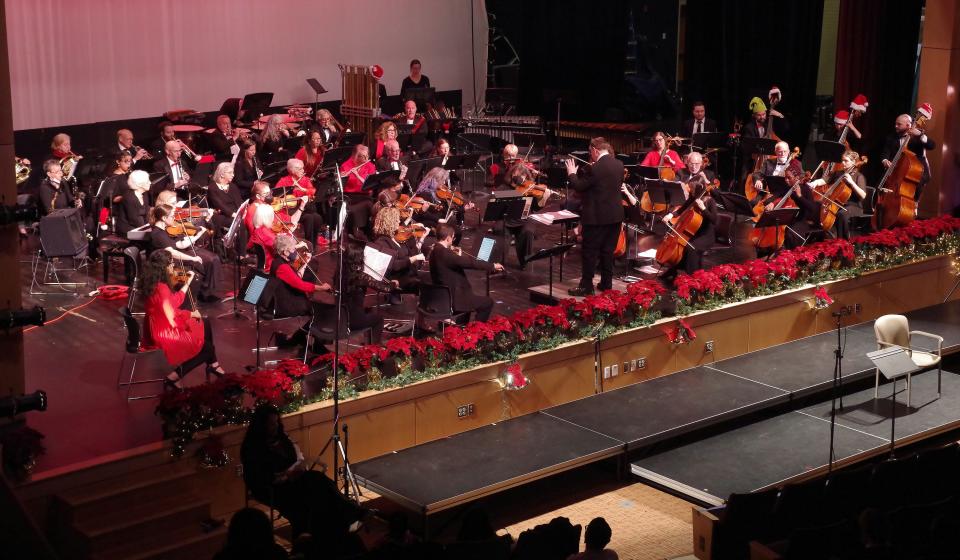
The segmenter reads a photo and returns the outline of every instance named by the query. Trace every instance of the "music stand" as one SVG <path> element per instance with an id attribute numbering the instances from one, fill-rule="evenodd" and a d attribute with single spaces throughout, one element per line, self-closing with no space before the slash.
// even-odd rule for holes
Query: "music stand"
<path id="1" fill-rule="evenodd" d="M 866 353 L 866 355 L 883 375 L 887 379 L 893 381 L 891 395 L 891 427 L 890 448 L 891 458 L 894 454 L 895 442 L 896 396 L 896 382 L 897 378 L 916 373 L 920 370 L 902 347 L 892 347 L 884 349 Z"/>
<path id="2" fill-rule="evenodd" d="M 789 225 L 795 222 L 800 210 L 797 208 L 793 207 L 791 208 L 783 208 L 765 211 L 760 217 L 756 223 L 754 228 L 760 228 L 786 226 L 789 228 Z M 782 246 L 779 236 L 779 228 L 777 231 L 777 245 Z"/>
<path id="3" fill-rule="evenodd" d="M 692 135 L 690 147 L 694 150 L 700 150 L 705 151 L 711 148 L 720 148 L 725 146 L 728 138 L 727 134 L 720 132 L 703 132 Z"/>
<path id="4" fill-rule="evenodd" d="M 439 167 L 442 161 L 442 158 L 436 157 L 410 161 L 407 165 L 406 179 L 413 185 L 419 185 L 419 182 L 424 174 L 435 167 Z"/>
<path id="5" fill-rule="evenodd" d="M 406 99 L 403 101 L 412 100 L 417 104 L 418 108 L 423 107 L 428 103 L 433 103 L 436 96 L 436 90 L 432 87 L 424 87 L 420 88 L 411 88 L 406 90 Z"/>
<path id="6" fill-rule="evenodd" d="M 814 143 L 814 152 L 818 160 L 822 162 L 824 161 L 834 163 L 840 162 L 846 149 L 844 145 L 838 142 L 822 140 L 816 140 Z"/>
<path id="7" fill-rule="evenodd" d="M 346 132 L 342 135 L 339 147 L 351 147 L 364 143 L 366 135 L 362 132 Z"/>
<path id="8" fill-rule="evenodd" d="M 549 259 L 548 294 L 547 297 L 550 303 L 556 303 L 556 299 L 553 295 L 553 260 L 556 255 L 561 257 L 576 244 L 571 243 L 565 243 L 541 249 L 526 258 L 524 262 L 528 263 L 546 258 Z M 536 296 L 536 292 L 531 292 L 531 299 L 535 300 Z M 562 282 L 562 269 L 561 269 L 559 281 Z"/>
<path id="9" fill-rule="evenodd" d="M 259 369 L 261 364 L 261 320 L 259 303 L 268 284 L 270 279 L 268 275 L 260 271 L 256 270 L 249 273 L 248 277 L 249 279 L 243 291 L 243 300 L 248 303 L 254 306 L 255 310 L 257 339 L 256 340 L 256 369 Z"/>
<path id="10" fill-rule="evenodd" d="M 500 191 L 495 191 L 487 204 L 482 221 L 487 222 L 503 221 L 503 232 L 504 242 L 501 248 L 501 262 L 506 262 L 506 248 L 509 244 L 507 240 L 507 235 L 508 231 L 504 221 L 509 220 L 518 220 L 522 219 L 523 213 L 527 206 L 527 197 L 523 197 L 519 192 L 512 190 L 504 190 Z"/>
<path id="11" fill-rule="evenodd" d="M 741 136 L 741 147 L 744 153 L 755 155 L 774 155 L 777 141 L 771 138 L 757 137 L 745 137 Z"/>
<path id="12" fill-rule="evenodd" d="M 386 178 L 391 177 L 399 178 L 400 172 L 399 170 L 389 170 L 372 174 L 367 177 L 364 182 L 361 189 L 363 191 L 368 191 L 385 188 L 382 184 Z"/>
<path id="13" fill-rule="evenodd" d="M 263 92 L 261 93 L 253 93 L 245 95 L 240 106 L 240 111 L 245 122 L 254 122 L 263 114 L 268 110 L 273 99 L 274 94 L 271 92 Z"/>
<path id="14" fill-rule="evenodd" d="M 402 152 L 406 152 L 411 149 L 419 152 L 420 146 L 421 148 L 426 140 L 426 132 L 402 132 L 398 135 L 397 140 Z M 410 128 L 413 125 L 402 125 L 397 127 L 400 129 L 404 127 Z"/>
<path id="15" fill-rule="evenodd" d="M 473 244 L 472 253 L 478 261 L 491 262 L 493 251 L 497 244 L 495 238 L 491 237 L 476 238 Z M 490 296 L 490 272 L 486 270 L 485 281 L 486 295 Z"/>
<path id="16" fill-rule="evenodd" d="M 338 166 L 348 159 L 352 156 L 353 148 L 350 146 L 341 146 L 325 151 L 323 160 L 322 167 L 328 167 L 334 164 Z"/>
<path id="17" fill-rule="evenodd" d="M 307 78 L 306 81 L 314 91 L 316 95 L 315 101 L 314 114 L 315 116 L 319 108 L 319 96 L 328 92 L 319 82 L 316 78 Z"/>
<path id="18" fill-rule="evenodd" d="M 246 199 L 238 209 L 222 241 L 224 248 L 233 248 L 235 255 L 234 293 L 232 297 L 233 303 L 233 307 L 232 311 L 219 315 L 218 319 L 232 316 L 236 319 L 248 319 L 238 307 L 241 280 L 240 276 L 241 262 L 241 251 L 247 249 L 236 246 L 239 228 L 246 227 L 243 220 L 249 205 L 250 200 Z"/>

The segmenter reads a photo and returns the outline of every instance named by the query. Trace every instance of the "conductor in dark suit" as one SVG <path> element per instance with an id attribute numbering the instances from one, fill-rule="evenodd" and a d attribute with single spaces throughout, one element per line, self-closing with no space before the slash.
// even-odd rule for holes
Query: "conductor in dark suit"
<path id="1" fill-rule="evenodd" d="M 579 287 L 569 289 L 570 295 L 581 296 L 594 294 L 592 280 L 599 260 L 600 276 L 599 291 L 612 289 L 614 253 L 624 217 L 620 188 L 623 181 L 624 164 L 614 157 L 612 148 L 602 136 L 591 140 L 589 148 L 592 165 L 579 175 L 577 166 L 569 159 L 565 162 L 571 187 L 579 193 L 582 199 L 581 218 L 583 243 L 582 250 L 582 275 Z"/>
<path id="2" fill-rule="evenodd" d="M 692 118 L 684 121 L 680 134 L 683 137 L 691 138 L 698 133 L 709 133 L 718 131 L 716 123 L 714 120 L 706 118 L 705 104 L 701 101 L 697 101 L 693 103 L 692 112 Z"/>
<path id="3" fill-rule="evenodd" d="M 450 224 L 439 224 L 436 233 L 438 241 L 434 244 L 430 257 L 430 273 L 434 284 L 448 287 L 451 294 L 454 312 L 461 313 L 476 312 L 475 320 L 484 321 L 489 318 L 494 303 L 491 298 L 474 294 L 465 272 L 468 269 L 475 269 L 498 272 L 503 270 L 503 265 L 499 263 L 489 263 L 467 255 L 462 255 L 459 248 L 453 246 L 455 231 Z"/>
<path id="4" fill-rule="evenodd" d="M 927 133 L 913 126 L 913 119 L 910 115 L 902 114 L 895 120 L 895 132 L 886 137 L 882 154 L 882 163 L 885 169 L 890 167 L 902 144 L 906 143 L 906 149 L 910 150 L 920 161 L 923 167 L 922 177 L 915 194 L 915 200 L 919 200 L 924 185 L 930 180 L 930 170 L 926 151 L 934 149 L 935 142 L 928 138 Z"/>

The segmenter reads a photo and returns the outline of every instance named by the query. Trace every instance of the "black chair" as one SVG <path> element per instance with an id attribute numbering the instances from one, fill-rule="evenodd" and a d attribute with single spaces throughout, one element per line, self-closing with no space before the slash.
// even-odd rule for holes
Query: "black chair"
<path id="1" fill-rule="evenodd" d="M 915 487 L 916 500 L 926 503 L 933 502 L 951 496 L 958 495 L 958 484 L 956 480 L 956 474 L 960 465 L 960 444 L 952 441 L 950 444 L 935 448 L 920 451 L 917 456 Z"/>
<path id="2" fill-rule="evenodd" d="M 449 324 L 454 324 L 470 316 L 468 312 L 458 313 L 454 311 L 451 292 L 448 287 L 432 284 L 421 284 L 416 316 L 416 325 L 420 328 L 432 332 L 438 330 L 442 333 L 444 327 Z"/>
<path id="3" fill-rule="evenodd" d="M 833 512 L 827 511 L 822 506 L 824 498 L 825 480 L 819 477 L 808 481 L 784 486 L 780 491 L 773 515 L 773 531 L 776 538 L 786 537 L 794 530 L 800 527 L 808 527 L 813 525 L 817 522 L 831 522 L 840 520 L 833 517 Z"/>
<path id="4" fill-rule="evenodd" d="M 160 383 L 164 382 L 164 377 L 135 380 L 135 373 L 138 360 L 143 356 L 160 352 L 160 348 L 144 348 L 142 344 L 141 327 L 130 311 L 130 307 L 124 306 L 119 310 L 127 333 L 124 353 L 118 370 L 117 383 L 118 388 L 126 386 L 127 390 L 126 395 L 127 401 L 160 397 L 158 394 L 139 396 L 131 396 L 131 390 L 134 385 L 153 383 Z M 123 382 L 123 370 L 128 357 L 132 357 L 132 363 L 127 380 Z"/>
<path id="5" fill-rule="evenodd" d="M 777 488 L 763 491 L 740 494 L 735 493 L 730 495 L 720 516 L 715 535 L 714 548 L 714 556 L 718 558 L 749 558 L 749 542 L 753 540 L 764 542 L 768 540 L 771 533 L 773 514 L 778 496 Z"/>
<path id="6" fill-rule="evenodd" d="M 887 515 L 893 549 L 897 558 L 904 558 L 913 557 L 924 548 L 928 546 L 932 540 L 934 521 L 940 519 L 954 508 L 955 502 L 951 497 L 933 503 L 907 506 L 893 510 Z"/>
<path id="7" fill-rule="evenodd" d="M 867 465 L 858 468 L 836 472 L 831 475 L 827 481 L 824 494 L 824 508 L 850 518 L 855 518 L 866 502 L 870 486 L 870 481 L 872 477 L 873 465 Z"/>
<path id="8" fill-rule="evenodd" d="M 883 509 L 889 509 L 916 502 L 916 498 L 913 494 L 913 486 L 916 479 L 916 457 L 912 455 L 899 459 L 885 460 L 875 465 L 866 502 L 867 505 Z"/>
<path id="9" fill-rule="evenodd" d="M 256 266 L 256 270 L 266 272 L 270 272 L 265 270 L 266 257 L 265 253 L 265 249 L 261 245 L 254 243 L 252 249 L 256 258 L 257 262 Z"/>
<path id="10" fill-rule="evenodd" d="M 797 560 L 823 560 L 835 558 L 849 558 L 851 553 L 857 549 L 858 542 L 856 528 L 850 521 L 844 520 L 830 524 L 795 530 L 790 537 L 783 555 L 784 559 Z"/>

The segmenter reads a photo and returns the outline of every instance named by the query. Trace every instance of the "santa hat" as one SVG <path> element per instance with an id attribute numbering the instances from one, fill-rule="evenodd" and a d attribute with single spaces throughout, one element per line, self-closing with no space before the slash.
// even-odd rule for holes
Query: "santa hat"
<path id="1" fill-rule="evenodd" d="M 917 110 L 919 114 L 923 117 L 927 119 L 931 119 L 933 114 L 933 110 L 932 106 L 928 103 L 924 103 L 919 106 Z"/>
<path id="2" fill-rule="evenodd" d="M 834 122 L 839 125 L 845 124 L 849 119 L 849 112 L 845 110 L 840 110 L 835 113 Z"/>
<path id="3" fill-rule="evenodd" d="M 776 96 L 777 97 L 782 98 L 780 89 L 776 85 L 772 85 L 768 93 L 768 98 Z"/>
<path id="4" fill-rule="evenodd" d="M 858 94 L 851 102 L 850 107 L 851 110 L 858 111 L 861 113 L 865 113 L 869 104 L 866 97 L 862 94 Z"/>
<path id="5" fill-rule="evenodd" d="M 767 108 L 764 102 L 758 97 L 751 98 L 749 105 L 749 109 L 754 113 L 762 113 L 767 111 Z"/>
<path id="6" fill-rule="evenodd" d="M 384 73 L 383 68 L 379 65 L 372 65 L 370 68 L 371 75 L 378 81 L 383 77 Z"/>

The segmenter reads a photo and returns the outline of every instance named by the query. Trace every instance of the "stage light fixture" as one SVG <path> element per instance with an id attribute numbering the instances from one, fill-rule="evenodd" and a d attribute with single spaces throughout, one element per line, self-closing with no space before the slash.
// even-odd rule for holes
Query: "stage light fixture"
<path id="1" fill-rule="evenodd" d="M 6 309 L 0 310 L 0 327 L 7 330 L 28 325 L 44 326 L 46 317 L 44 308 L 35 305 L 32 309 L 22 309 L 18 310 Z"/>
<path id="2" fill-rule="evenodd" d="M 39 208 L 35 206 L 21 205 L 0 205 L 0 226 L 24 222 L 33 222 L 39 220 Z"/>
<path id="3" fill-rule="evenodd" d="M 46 392 L 42 390 L 38 390 L 32 393 L 18 396 L 10 396 L 0 398 L 0 418 L 5 417 L 12 417 L 25 412 L 32 411 L 46 411 L 48 402 Z"/>

